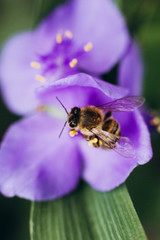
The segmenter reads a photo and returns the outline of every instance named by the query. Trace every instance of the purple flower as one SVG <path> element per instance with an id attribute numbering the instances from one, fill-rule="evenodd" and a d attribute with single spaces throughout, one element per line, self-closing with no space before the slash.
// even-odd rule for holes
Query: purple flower
<path id="1" fill-rule="evenodd" d="M 40 86 L 49 84 L 53 81 L 81 71 L 98 75 L 107 71 L 120 59 L 128 44 L 129 38 L 124 20 L 113 1 L 109 0 L 73 0 L 59 7 L 48 17 L 33 31 L 24 32 L 15 36 L 8 41 L 3 49 L 1 57 L 0 72 L 2 93 L 7 104 L 11 110 L 19 114 L 24 114 L 34 109 L 39 104 L 35 94 L 35 89 Z"/>
<path id="2" fill-rule="evenodd" d="M 49 87 L 42 87 L 37 93 L 38 97 L 46 110 L 48 105 L 54 110 L 38 112 L 23 119 L 11 126 L 5 136 L 1 146 L 0 155 L 0 189 L 3 194 L 9 197 L 16 196 L 33 200 L 45 200 L 54 199 L 70 192 L 76 187 L 80 178 L 82 178 L 86 181 L 94 188 L 101 191 L 105 191 L 110 190 L 122 183 L 136 166 L 140 164 L 144 164 L 150 160 L 152 156 L 152 152 L 149 133 L 145 123 L 139 111 L 137 110 L 130 112 L 116 112 L 112 115 L 118 122 L 121 128 L 121 135 L 129 138 L 133 145 L 136 151 L 136 158 L 128 158 L 124 157 L 113 150 L 104 150 L 100 148 L 90 147 L 80 133 L 74 137 L 69 136 L 69 128 L 67 124 L 61 137 L 62 138 L 58 138 L 67 116 L 62 120 L 60 112 L 64 110 L 57 100 L 56 95 L 63 103 L 69 112 L 71 108 L 76 106 L 80 108 L 89 105 L 97 106 L 126 96 L 129 93 L 123 88 L 109 84 L 83 73 L 79 73 L 60 80 L 55 82 Z"/>
<path id="3" fill-rule="evenodd" d="M 125 54 L 121 60 L 119 68 L 118 77 L 118 84 L 123 87 L 125 87 L 129 89 L 129 95 L 138 95 L 136 96 L 142 95 L 142 90 L 143 70 L 143 66 L 140 49 L 139 48 L 136 42 L 131 41 Z"/>

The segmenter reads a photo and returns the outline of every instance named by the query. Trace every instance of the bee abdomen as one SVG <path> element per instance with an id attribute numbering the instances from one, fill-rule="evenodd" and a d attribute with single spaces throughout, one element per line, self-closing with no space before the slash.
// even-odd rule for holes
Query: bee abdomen
<path id="1" fill-rule="evenodd" d="M 112 116 L 112 113 L 113 112 L 109 111 L 105 114 L 104 121 L 105 121 Z"/>
<path id="2" fill-rule="evenodd" d="M 102 127 L 102 131 L 103 130 L 116 135 L 119 136 L 120 134 L 120 127 L 118 123 L 114 119 L 110 119 L 106 121 L 105 122 Z"/>

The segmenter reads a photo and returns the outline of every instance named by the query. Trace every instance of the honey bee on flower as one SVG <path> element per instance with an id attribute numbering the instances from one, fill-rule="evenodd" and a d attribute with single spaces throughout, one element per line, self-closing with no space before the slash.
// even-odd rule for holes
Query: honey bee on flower
<path id="1" fill-rule="evenodd" d="M 71 192 L 77 185 L 81 177 L 94 188 L 100 191 L 107 191 L 112 189 L 124 182 L 133 169 L 140 164 L 144 164 L 150 160 L 152 156 L 152 151 L 149 132 L 141 114 L 137 108 L 143 103 L 143 98 L 137 97 L 136 98 L 126 97 L 127 93 L 127 89 L 113 85 L 83 73 L 79 73 L 60 80 L 53 83 L 49 88 L 46 86 L 41 87 L 36 93 L 40 103 L 39 108 L 23 119 L 12 125 L 8 130 L 1 145 L 0 154 L 0 191 L 8 197 L 15 196 L 33 200 L 45 200 L 54 199 Z M 79 115 L 85 120 L 87 116 L 84 117 L 85 111 L 91 110 L 91 114 L 96 109 L 100 117 L 105 118 L 104 109 L 109 110 L 106 121 L 103 119 L 97 127 L 86 129 L 82 128 L 76 129 L 80 122 L 75 118 L 75 114 L 82 110 L 83 115 Z M 68 109 L 73 109 L 69 112 L 68 121 L 70 128 L 67 124 L 63 133 L 59 139 L 59 135 L 66 119 L 66 115 L 56 98 L 57 95 L 63 102 Z M 115 129 L 114 134 L 109 133 L 113 127 L 107 132 L 107 121 L 114 123 Z M 82 131 L 76 136 L 72 131 Z M 126 140 L 122 146 L 120 142 L 121 138 Z M 109 150 L 103 150 L 101 142 L 105 148 L 109 146 Z M 104 123 L 105 130 L 99 130 Z M 114 111 L 114 109 L 123 110 L 129 111 Z M 108 139 L 114 137 L 113 142 Z M 108 114 L 112 109 L 112 115 Z M 86 106 L 94 106 L 92 107 L 86 108 Z M 75 135 L 74 139 L 71 135 Z M 127 144 L 127 148 L 123 147 Z M 123 148 L 124 153 L 120 148 Z"/>

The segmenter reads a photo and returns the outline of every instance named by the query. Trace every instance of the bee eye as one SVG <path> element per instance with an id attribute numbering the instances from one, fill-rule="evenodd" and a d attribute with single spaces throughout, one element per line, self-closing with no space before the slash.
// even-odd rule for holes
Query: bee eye
<path id="1" fill-rule="evenodd" d="M 81 110 L 77 107 L 76 106 L 73 110 L 73 113 L 77 115 L 80 111 Z"/>
<path id="2" fill-rule="evenodd" d="M 73 128 L 77 126 L 77 122 L 73 120 L 69 123 L 69 124 L 71 128 Z"/>

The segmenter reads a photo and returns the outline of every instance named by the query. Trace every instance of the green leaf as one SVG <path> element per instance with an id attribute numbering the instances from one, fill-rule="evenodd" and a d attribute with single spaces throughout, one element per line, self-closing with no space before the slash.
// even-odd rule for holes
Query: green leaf
<path id="1" fill-rule="evenodd" d="M 36 13 L 38 14 L 35 14 L 35 23 L 37 24 L 45 17 L 55 8 L 59 5 L 65 2 L 65 0 L 36 0 L 34 4 L 35 12 Z"/>
<path id="2" fill-rule="evenodd" d="M 34 3 L 34 7 L 35 11 L 33 12 L 37 13 L 35 15 L 35 23 L 37 24 L 52 11 L 59 5 L 64 3 L 70 0 L 36 0 Z M 119 8 L 121 7 L 122 1 L 123 0 L 113 0 Z"/>
<path id="3" fill-rule="evenodd" d="M 122 0 L 113 0 L 117 5 L 117 6 L 121 7 L 122 3 Z"/>
<path id="4" fill-rule="evenodd" d="M 84 183 L 82 183 L 76 191 L 69 195 L 54 201 L 46 202 L 33 202 L 31 208 L 30 228 L 31 240 L 54 240 L 52 239 L 61 240 L 106 240 L 146 240 L 145 234 L 134 208 L 125 185 L 122 185 L 114 190 L 106 193 L 98 192 L 93 189 Z"/>

